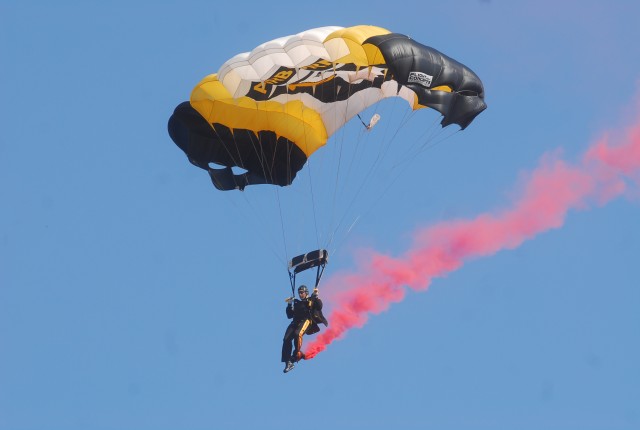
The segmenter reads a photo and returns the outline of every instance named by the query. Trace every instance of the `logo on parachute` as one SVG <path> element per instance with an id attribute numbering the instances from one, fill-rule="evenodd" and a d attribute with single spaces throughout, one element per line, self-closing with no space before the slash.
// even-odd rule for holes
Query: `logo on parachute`
<path id="1" fill-rule="evenodd" d="M 268 86 L 276 86 L 284 84 L 290 80 L 296 73 L 295 69 L 281 66 L 272 76 L 264 81 L 256 83 L 253 87 L 254 90 L 266 96 Z M 326 60 L 320 59 L 317 61 L 301 68 L 302 70 L 315 71 L 322 71 L 333 68 L 334 66 L 332 62 Z M 311 76 L 311 71 L 310 74 L 303 78 L 305 80 Z M 315 86 L 323 81 L 313 83 Z M 290 89 L 295 91 L 295 84 L 294 87 Z"/>
<path id="2" fill-rule="evenodd" d="M 359 90 L 372 86 L 372 82 L 358 83 L 351 83 L 348 76 L 357 70 L 357 66 L 351 63 L 341 64 L 334 64 L 327 60 L 320 59 L 298 69 L 281 66 L 265 80 L 258 82 L 254 81 L 245 95 L 260 101 L 274 99 L 282 95 L 289 97 L 296 94 L 305 93 L 324 103 L 340 101 L 345 100 Z M 377 87 L 379 88 L 384 78 L 381 74 Z"/>
<path id="3" fill-rule="evenodd" d="M 431 83 L 432 85 L 433 76 L 427 74 L 422 72 L 412 71 L 409 75 L 408 79 L 408 83 L 415 83 L 430 89 Z"/>

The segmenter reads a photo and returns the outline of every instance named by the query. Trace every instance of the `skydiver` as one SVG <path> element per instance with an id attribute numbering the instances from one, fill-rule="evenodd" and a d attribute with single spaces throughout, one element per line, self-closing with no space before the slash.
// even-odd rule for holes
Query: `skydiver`
<path id="1" fill-rule="evenodd" d="M 299 299 L 291 298 L 286 308 L 286 314 L 288 319 L 292 319 L 284 334 L 281 361 L 286 364 L 283 372 L 286 373 L 292 370 L 297 362 L 305 357 L 302 351 L 303 336 L 316 333 L 320 330 L 317 323 L 323 323 L 326 327 L 328 323 L 322 312 L 322 302 L 319 297 L 317 286 L 313 291 L 312 297 L 308 297 L 309 291 L 305 285 L 301 285 L 298 289 Z M 293 343 L 295 346 L 292 353 Z"/>

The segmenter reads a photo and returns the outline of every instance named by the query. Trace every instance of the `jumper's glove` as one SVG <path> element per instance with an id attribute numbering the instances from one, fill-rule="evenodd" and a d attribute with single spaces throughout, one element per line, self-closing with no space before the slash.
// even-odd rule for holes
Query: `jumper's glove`
<path id="1" fill-rule="evenodd" d="M 285 299 L 285 302 L 289 303 L 293 303 L 293 302 L 295 298 L 296 297 L 291 296 L 293 297 L 289 297 Z"/>
<path id="2" fill-rule="evenodd" d="M 312 295 L 312 296 L 316 297 L 320 294 L 319 293 L 317 286 L 316 288 L 314 288 Z"/>

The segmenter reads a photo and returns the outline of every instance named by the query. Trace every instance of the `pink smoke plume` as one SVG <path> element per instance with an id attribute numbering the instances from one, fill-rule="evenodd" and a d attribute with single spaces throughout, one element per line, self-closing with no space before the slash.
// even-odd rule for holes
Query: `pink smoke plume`
<path id="1" fill-rule="evenodd" d="M 501 250 L 515 248 L 542 232 L 562 226 L 569 209 L 586 209 L 594 205 L 602 205 L 626 192 L 630 182 L 640 185 L 640 115 L 620 137 L 604 136 L 589 148 L 578 163 L 571 165 L 560 160 L 557 153 L 544 155 L 539 167 L 528 175 L 520 196 L 511 207 L 494 213 L 484 213 L 475 218 L 441 222 L 416 233 L 414 245 L 403 255 L 396 258 L 372 252 L 366 262 L 354 272 L 334 277 L 332 281 L 346 287 L 346 291 L 331 299 L 332 311 L 328 318 L 331 325 L 309 344 L 305 352 L 307 360 L 312 358 L 353 327 L 363 327 L 371 314 L 377 314 L 387 309 L 391 303 L 404 299 L 406 285 L 416 291 L 427 290 L 434 277 L 442 276 L 459 268 L 468 259 L 491 255 Z"/>

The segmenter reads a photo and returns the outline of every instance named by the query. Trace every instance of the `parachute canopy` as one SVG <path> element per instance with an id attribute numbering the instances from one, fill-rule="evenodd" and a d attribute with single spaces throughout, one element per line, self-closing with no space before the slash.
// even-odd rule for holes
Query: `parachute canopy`
<path id="1" fill-rule="evenodd" d="M 189 101 L 179 104 L 169 120 L 168 128 L 171 138 L 186 154 L 192 164 L 208 171 L 214 185 L 221 190 L 243 189 L 250 184 L 290 185 L 309 157 L 327 142 L 328 138 L 361 111 L 387 97 L 399 97 L 407 101 L 411 109 L 433 108 L 442 114 L 442 127 L 455 123 L 464 129 L 486 108 L 483 85 L 475 73 L 465 66 L 434 49 L 419 43 L 406 36 L 373 26 L 322 27 L 267 42 L 248 52 L 239 54 L 225 62 L 217 73 L 205 77 L 193 90 Z M 246 173 L 234 174 L 231 167 L 243 168 Z M 223 168 L 211 168 L 210 163 L 217 164 Z"/>

